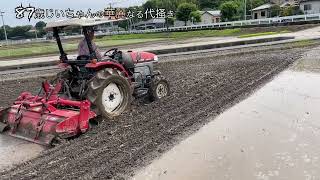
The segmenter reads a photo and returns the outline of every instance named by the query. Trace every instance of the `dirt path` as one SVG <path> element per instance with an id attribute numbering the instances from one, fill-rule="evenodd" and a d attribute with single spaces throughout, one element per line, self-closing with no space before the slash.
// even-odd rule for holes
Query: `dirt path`
<path id="1" fill-rule="evenodd" d="M 269 80 L 276 74 L 290 65 L 294 60 L 298 59 L 303 49 L 291 49 L 291 50 L 267 52 L 258 54 L 211 58 L 168 62 L 159 64 L 159 68 L 170 81 L 172 88 L 171 96 L 161 101 L 146 105 L 142 103 L 136 103 L 132 106 L 132 110 L 126 113 L 113 122 L 105 122 L 88 133 L 75 140 L 45 152 L 39 157 L 27 163 L 18 166 L 11 170 L 0 174 L 0 179 L 67 179 L 78 178 L 89 179 L 93 178 L 108 179 L 126 179 L 132 175 L 133 170 L 147 164 L 152 159 L 161 154 L 182 138 L 190 134 L 207 122 L 208 117 L 216 116 L 225 109 L 238 102 L 260 86 Z M 25 80 L 20 83 L 9 83 L 1 84 L 1 92 L 9 92 L 1 95 L 0 106 L 9 102 L 22 87 L 26 89 L 27 83 L 29 88 L 35 90 L 34 86 L 40 82 L 36 80 Z"/>

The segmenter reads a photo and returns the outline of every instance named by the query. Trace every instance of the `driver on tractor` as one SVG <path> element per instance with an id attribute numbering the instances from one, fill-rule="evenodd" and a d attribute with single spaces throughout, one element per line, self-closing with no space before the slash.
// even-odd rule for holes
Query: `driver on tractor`
<path id="1" fill-rule="evenodd" d="M 88 45 L 85 36 L 81 41 L 78 46 L 78 55 L 84 57 L 88 56 L 89 58 L 90 54 L 90 53 Z M 102 59 L 102 56 L 99 50 L 96 45 L 93 41 L 94 37 L 95 37 L 94 34 L 94 29 L 92 28 L 93 29 L 88 29 L 87 32 L 88 37 L 90 40 L 92 44 L 92 48 L 94 52 L 95 51 L 96 57 L 99 61 L 100 60 Z"/>

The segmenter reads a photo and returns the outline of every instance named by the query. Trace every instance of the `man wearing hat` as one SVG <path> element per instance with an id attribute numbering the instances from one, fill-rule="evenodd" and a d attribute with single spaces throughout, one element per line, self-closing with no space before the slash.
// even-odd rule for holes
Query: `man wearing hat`
<path id="1" fill-rule="evenodd" d="M 90 52 L 86 41 L 86 38 L 83 38 L 79 44 L 78 49 L 78 55 L 81 56 L 90 56 Z M 96 45 L 93 41 L 94 37 L 94 31 L 95 30 L 91 29 L 87 31 L 88 36 L 92 44 L 92 48 L 94 52 L 95 51 L 97 59 L 100 60 L 102 59 L 101 53 L 100 52 Z"/>

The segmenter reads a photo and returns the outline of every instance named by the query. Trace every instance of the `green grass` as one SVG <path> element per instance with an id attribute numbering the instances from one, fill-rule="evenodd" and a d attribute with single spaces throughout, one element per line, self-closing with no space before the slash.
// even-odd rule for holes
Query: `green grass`
<path id="1" fill-rule="evenodd" d="M 56 44 L 54 43 L 40 43 L 36 44 L 32 44 L 26 45 L 18 48 L 13 46 L 5 47 L 1 47 L 0 50 L 0 58 L 12 57 L 27 57 L 39 55 L 54 54 L 58 54 L 58 48 Z M 147 42 L 157 41 L 160 39 L 129 39 L 127 40 L 119 40 L 97 41 L 96 43 L 98 47 L 116 46 L 133 44 Z M 78 44 L 79 43 L 63 43 L 64 50 L 68 52 L 72 52 L 77 50 Z"/>
<path id="2" fill-rule="evenodd" d="M 253 33 L 246 29 L 234 28 L 236 29 L 212 30 L 202 30 L 183 32 L 170 32 L 158 33 L 136 34 L 118 35 L 99 37 L 96 38 L 95 41 L 98 47 L 102 49 L 106 47 L 119 46 L 123 45 L 136 44 L 147 42 L 152 42 L 164 40 L 182 40 L 190 38 L 205 37 L 224 37 L 231 36 L 243 38 L 247 37 L 251 37 L 276 34 L 290 32 L 286 30 L 285 31 Z M 56 43 L 52 42 L 46 42 L 42 43 L 34 43 L 24 44 L 11 46 L 5 47 L 7 46 L 0 47 L 0 59 L 10 58 L 14 58 L 36 56 L 42 55 L 57 54 L 58 56 L 58 49 Z M 69 40 L 63 40 L 63 44 L 65 51 L 69 52 L 75 52 L 79 43 L 80 39 L 73 39 Z"/>
<path id="3" fill-rule="evenodd" d="M 105 47 L 126 45 L 133 44 L 156 41 L 167 40 L 180 40 L 189 38 L 204 37 L 213 37 L 232 36 L 236 36 L 241 34 L 241 29 L 226 29 L 224 30 L 207 30 L 183 32 L 156 33 L 138 34 L 117 35 L 109 36 L 105 36 L 101 38 L 96 38 L 95 41 L 98 47 Z M 48 42 L 46 43 L 34 43 L 19 45 L 4 47 L 6 46 L 0 48 L 0 58 L 4 58 L 11 57 L 9 58 L 27 57 L 40 55 L 53 54 L 57 54 L 58 52 L 57 44 Z M 68 52 L 73 52 L 77 50 L 79 39 L 75 39 L 71 40 L 66 40 L 63 44 L 64 50 Z"/>
<path id="4" fill-rule="evenodd" d="M 244 38 L 255 37 L 260 36 L 273 35 L 278 34 L 289 33 L 290 31 L 285 30 L 287 31 L 272 32 L 263 32 L 259 33 L 245 34 L 239 36 L 239 38 Z"/>
<path id="5" fill-rule="evenodd" d="M 157 39 L 161 38 L 178 39 L 182 39 L 198 37 L 217 37 L 230 36 L 234 36 L 238 35 L 242 32 L 240 28 L 235 29 L 215 30 L 200 30 L 196 31 L 180 32 L 159 33 L 136 34 L 118 35 L 110 36 L 106 36 L 100 39 L 97 39 L 97 41 L 112 40 L 117 40 L 138 39 Z"/>

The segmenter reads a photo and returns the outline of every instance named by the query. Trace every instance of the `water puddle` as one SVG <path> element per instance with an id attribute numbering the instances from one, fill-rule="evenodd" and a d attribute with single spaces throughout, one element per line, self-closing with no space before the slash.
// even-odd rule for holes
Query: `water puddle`
<path id="1" fill-rule="evenodd" d="M 13 165 L 21 163 L 33 158 L 37 156 L 40 152 L 44 150 L 44 147 L 39 145 L 22 140 L 3 134 L 0 134 L 0 171 L 7 169 L 13 166 Z"/>
<path id="2" fill-rule="evenodd" d="M 290 69 L 282 73 L 247 99 L 226 111 L 196 133 L 179 144 L 148 166 L 137 173 L 133 180 L 146 180 L 150 179 L 163 180 L 174 180 L 178 179 L 189 180 L 199 179 L 203 180 L 222 179 L 259 179 L 263 180 L 274 179 L 288 179 L 293 180 L 310 179 L 320 179 L 320 113 L 319 109 L 320 105 L 320 60 L 314 60 L 314 56 L 308 56 L 299 61 Z"/>

